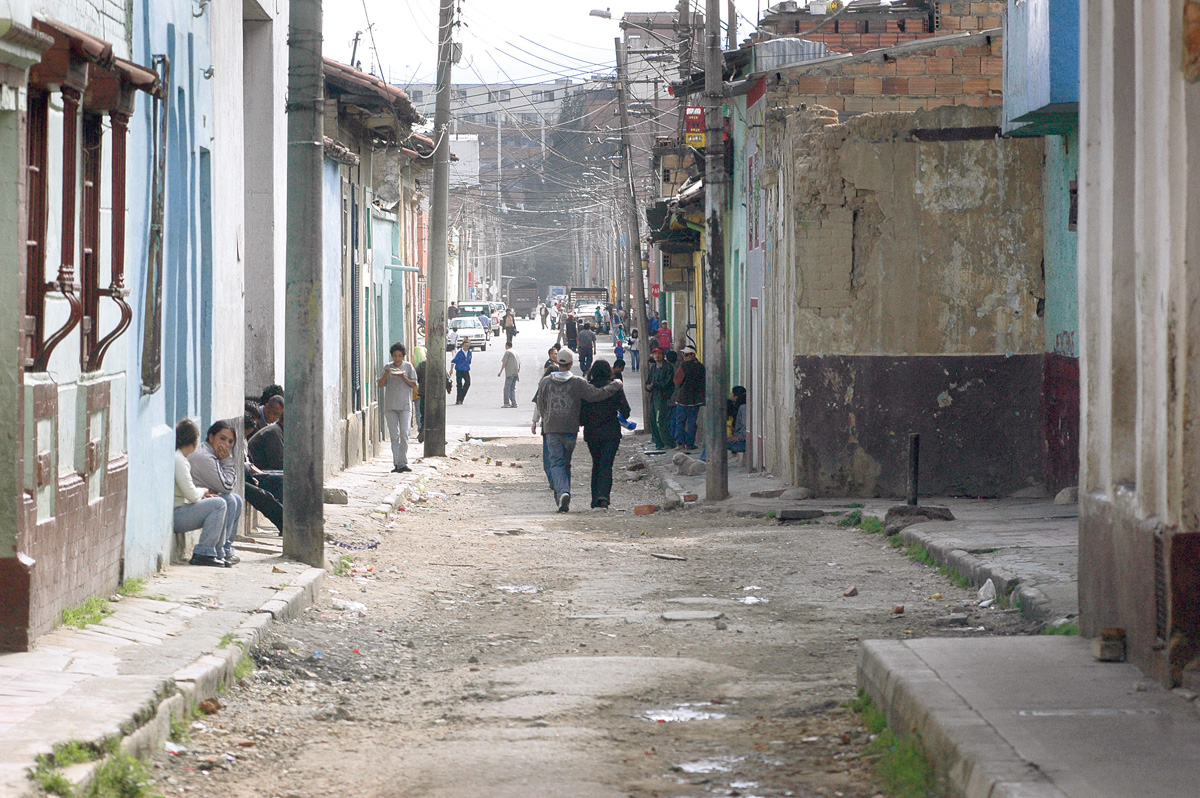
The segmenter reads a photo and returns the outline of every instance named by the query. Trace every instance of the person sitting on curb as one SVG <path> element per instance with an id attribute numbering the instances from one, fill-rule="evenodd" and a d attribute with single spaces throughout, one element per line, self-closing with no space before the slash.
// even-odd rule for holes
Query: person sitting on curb
<path id="1" fill-rule="evenodd" d="M 173 528 L 176 535 L 201 528 L 201 535 L 193 550 L 189 564 L 202 566 L 225 567 L 223 544 L 225 529 L 226 503 L 215 492 L 198 489 L 193 482 L 188 456 L 196 450 L 199 436 L 198 428 L 192 420 L 184 418 L 176 424 L 176 445 L 174 461 L 174 497 Z"/>
<path id="2" fill-rule="evenodd" d="M 582 401 L 601 401 L 622 389 L 622 381 L 614 380 L 601 388 L 593 385 L 581 377 L 570 374 L 575 358 L 570 348 L 560 350 L 557 357 L 559 370 L 542 379 L 534 397 L 535 405 L 531 430 L 536 435 L 538 422 L 542 421 L 543 451 L 543 466 L 560 512 L 568 512 L 571 495 L 571 461 L 578 435 Z"/>
<path id="3" fill-rule="evenodd" d="M 243 498 L 233 491 L 236 486 L 236 463 L 233 454 L 237 438 L 233 426 L 226 421 L 220 419 L 210 426 L 206 438 L 188 457 L 192 478 L 196 485 L 211 491 L 222 499 L 226 506 L 223 534 L 219 549 L 227 566 L 232 566 L 241 561 L 232 548 L 243 507 Z"/>

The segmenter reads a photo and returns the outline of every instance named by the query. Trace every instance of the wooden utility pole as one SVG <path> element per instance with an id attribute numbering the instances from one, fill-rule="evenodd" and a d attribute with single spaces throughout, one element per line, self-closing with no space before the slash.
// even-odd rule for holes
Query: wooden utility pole
<path id="1" fill-rule="evenodd" d="M 440 0 L 437 85 L 434 126 L 435 146 L 430 221 L 429 260 L 429 317 L 426 323 L 426 375 L 424 456 L 444 456 L 446 452 L 446 394 L 443 388 L 446 376 L 445 342 L 448 268 L 449 165 L 450 161 L 449 137 L 452 51 L 451 37 L 454 14 L 454 0 Z"/>
<path id="2" fill-rule="evenodd" d="M 627 247 L 627 263 L 633 271 L 635 296 L 627 312 L 638 330 L 641 350 L 648 359 L 650 347 L 648 325 L 646 315 L 646 286 L 640 258 L 640 223 L 633 169 L 628 92 L 628 66 L 620 37 L 615 40 L 618 98 L 621 126 L 622 163 L 625 175 L 628 220 Z M 648 413 L 650 408 L 650 395 L 644 380 L 639 380 L 641 384 L 643 414 Z"/>
<path id="3" fill-rule="evenodd" d="M 323 396 L 323 291 L 322 182 L 324 155 L 324 80 L 322 50 L 322 0 L 292 0 L 289 27 L 289 73 L 287 113 L 288 148 L 287 196 L 286 299 L 289 310 L 285 323 L 285 390 L 288 406 L 288 422 L 285 426 L 283 551 L 286 556 L 315 567 L 324 567 L 323 484 L 325 467 L 323 443 L 325 426 Z"/>
<path id="4" fill-rule="evenodd" d="M 706 137 L 705 146 L 705 202 L 706 222 L 704 287 L 704 358 L 706 369 L 706 405 L 705 444 L 707 452 L 706 499 L 711 501 L 728 499 L 728 462 L 726 416 L 727 377 L 726 372 L 726 337 L 724 223 L 728 189 L 728 177 L 725 167 L 722 112 L 724 87 L 720 23 L 720 0 L 707 0 L 705 78 Z"/>

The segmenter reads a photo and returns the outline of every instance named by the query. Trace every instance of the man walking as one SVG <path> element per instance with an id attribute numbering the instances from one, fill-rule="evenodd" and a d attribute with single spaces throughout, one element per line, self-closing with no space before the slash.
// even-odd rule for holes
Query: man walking
<path id="1" fill-rule="evenodd" d="M 448 321 L 454 318 L 458 315 L 458 308 L 454 301 L 451 301 L 446 311 L 446 317 L 447 321 Z"/>
<path id="2" fill-rule="evenodd" d="M 652 351 L 652 359 L 646 370 L 646 386 L 650 396 L 650 408 L 646 415 L 654 446 L 658 449 L 665 450 L 674 447 L 675 442 L 669 430 L 667 420 L 667 405 L 675 387 L 673 382 L 674 370 L 672 366 L 665 362 L 663 348 L 655 347 Z"/>
<path id="3" fill-rule="evenodd" d="M 471 384 L 470 370 L 472 359 L 472 354 L 470 338 L 465 336 L 461 339 L 461 347 L 451 361 L 455 371 L 456 385 L 456 405 L 462 405 Z"/>
<path id="4" fill-rule="evenodd" d="M 578 327 L 577 322 L 573 314 L 568 314 L 567 318 L 564 325 L 564 330 L 567 348 L 572 350 L 573 352 L 577 350 L 577 341 Z"/>
<path id="5" fill-rule="evenodd" d="M 676 398 L 677 411 L 680 415 L 677 425 L 681 433 L 679 442 L 682 448 L 690 450 L 696 449 L 695 440 L 699 408 L 705 404 L 706 369 L 703 364 L 696 359 L 696 350 L 690 346 L 682 348 L 683 362 L 675 376 L 675 381 L 679 388 Z"/>
<path id="6" fill-rule="evenodd" d="M 557 354 L 559 370 L 542 379 L 537 390 L 531 431 L 536 435 L 538 422 L 542 421 L 543 449 L 543 466 L 560 513 L 568 512 L 570 500 L 571 461 L 580 425 L 580 413 L 583 401 L 600 401 L 614 394 L 622 388 L 622 381 L 615 380 L 600 388 L 591 384 L 581 377 L 570 374 L 575 357 L 570 349 L 563 348 Z"/>
<path id="7" fill-rule="evenodd" d="M 549 309 L 543 302 L 540 306 L 539 314 L 541 321 L 541 329 L 547 329 L 547 327 L 549 316 Z"/>
<path id="8" fill-rule="evenodd" d="M 578 332 L 577 339 L 581 373 L 586 377 L 595 355 L 596 333 L 592 331 L 590 324 L 583 322 L 582 329 Z"/>
<path id="9" fill-rule="evenodd" d="M 417 374 L 411 363 L 405 362 L 406 348 L 401 342 L 395 342 L 389 349 L 393 361 L 384 367 L 377 381 L 377 386 L 385 390 L 383 408 L 391 441 L 394 467 L 392 472 L 401 473 L 412 471 L 407 462 L 408 445 L 412 416 L 413 390 L 418 387 Z"/>
<path id="10" fill-rule="evenodd" d="M 504 408 L 516 408 L 517 404 L 515 394 L 516 384 L 519 378 L 520 364 L 519 357 L 512 348 L 511 340 L 505 343 L 505 352 L 502 357 L 500 370 L 498 376 L 503 374 L 505 378 L 503 393 Z"/>

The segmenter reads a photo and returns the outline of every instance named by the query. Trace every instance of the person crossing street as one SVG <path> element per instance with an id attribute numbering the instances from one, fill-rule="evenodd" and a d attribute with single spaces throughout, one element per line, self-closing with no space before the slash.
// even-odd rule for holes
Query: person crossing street
<path id="1" fill-rule="evenodd" d="M 472 357 L 471 343 L 469 337 L 463 337 L 461 341 L 461 347 L 451 361 L 455 371 L 456 387 L 456 405 L 462 405 L 471 384 L 471 377 L 470 373 Z"/>
<path id="2" fill-rule="evenodd" d="M 505 379 L 503 398 L 503 408 L 517 408 L 515 392 L 521 365 L 519 357 L 512 347 L 512 340 L 505 343 L 505 352 L 501 360 L 501 366 L 497 376 L 503 375 Z"/>

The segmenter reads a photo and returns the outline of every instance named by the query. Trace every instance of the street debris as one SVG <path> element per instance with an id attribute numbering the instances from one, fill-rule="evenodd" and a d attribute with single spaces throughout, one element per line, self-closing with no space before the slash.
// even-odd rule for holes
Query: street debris
<path id="1" fill-rule="evenodd" d="M 843 597 L 853 597 L 858 595 L 859 591 L 855 585 L 850 585 L 843 593 Z"/>
<path id="2" fill-rule="evenodd" d="M 661 710 L 650 710 L 641 714 L 645 719 L 660 723 L 677 722 L 685 722 L 698 720 L 721 719 L 726 717 L 725 713 L 714 712 L 695 708 L 712 706 L 711 702 L 699 702 L 697 703 L 686 703 L 678 705 L 673 709 Z"/>
<path id="3" fill-rule="evenodd" d="M 347 612 L 353 613 L 360 616 L 366 616 L 368 609 L 365 604 L 334 597 L 331 602 L 335 608 Z"/>
<path id="4" fill-rule="evenodd" d="M 992 606 L 997 598 L 997 591 L 993 581 L 990 577 L 978 591 L 978 606 L 985 608 Z"/>
<path id="5" fill-rule="evenodd" d="M 634 507 L 635 515 L 639 516 L 652 514 L 656 512 L 658 508 L 656 505 L 648 504 L 643 505 L 638 505 Z"/>
<path id="6" fill-rule="evenodd" d="M 541 589 L 532 585 L 496 585 L 495 589 L 501 592 L 512 594 L 526 595 L 539 593 Z"/>
<path id="7" fill-rule="evenodd" d="M 661 618 L 666 621 L 692 621 L 715 620 L 723 617 L 724 613 L 717 611 L 683 610 L 669 611 L 662 613 Z"/>
<path id="8" fill-rule="evenodd" d="M 753 605 L 757 604 L 768 603 L 770 599 L 757 596 L 747 596 L 736 600 L 740 603 L 748 605 Z"/>
<path id="9" fill-rule="evenodd" d="M 687 558 L 681 556 L 669 554 L 652 552 L 650 556 L 658 559 L 672 561 L 686 561 Z"/>
<path id="10" fill-rule="evenodd" d="M 904 605 L 895 605 L 892 610 L 893 615 L 900 615 L 904 614 L 905 610 Z"/>

